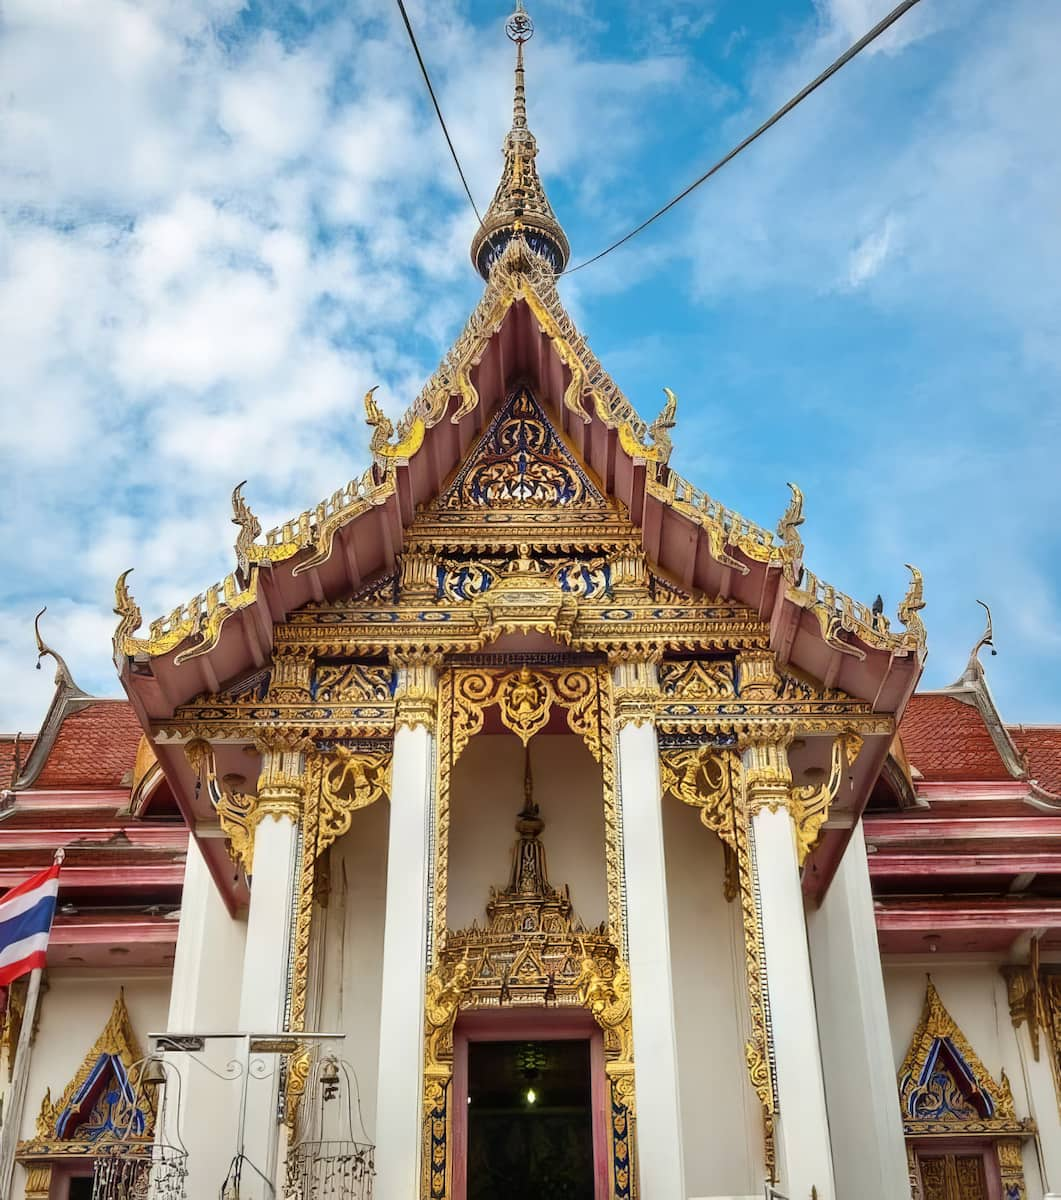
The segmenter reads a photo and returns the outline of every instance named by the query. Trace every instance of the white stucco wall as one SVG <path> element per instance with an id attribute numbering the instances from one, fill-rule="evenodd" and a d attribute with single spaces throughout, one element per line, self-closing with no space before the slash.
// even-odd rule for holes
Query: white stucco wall
<path id="1" fill-rule="evenodd" d="M 324 949 L 313 974 L 311 1003 L 318 1016 L 311 1026 L 326 1032 L 344 1032 L 347 1040 L 335 1049 L 355 1070 L 360 1090 L 361 1110 L 369 1139 L 375 1141 L 383 946 L 386 891 L 389 806 L 384 800 L 354 814 L 350 831 L 330 848 L 330 890 L 327 907 L 315 910 L 318 941 L 316 953 Z M 354 1105 L 355 1140 L 362 1140 Z"/>
<path id="2" fill-rule="evenodd" d="M 99 974 L 75 970 L 57 969 L 49 972 L 49 987 L 41 1002 L 38 1033 L 33 1050 L 20 1139 L 34 1137 L 36 1120 L 46 1089 L 50 1087 L 53 1101 L 58 1101 L 108 1021 L 119 991 L 123 986 L 131 1021 L 143 1053 L 147 1048 L 147 1034 L 165 1029 L 169 1002 L 170 976 L 166 971 L 141 969 L 101 978 Z M 25 1171 L 16 1165 L 11 1200 L 21 1200 L 24 1196 Z"/>
<path id="3" fill-rule="evenodd" d="M 675 999 L 686 1181 L 689 1197 L 723 1197 L 762 1194 L 762 1113 L 747 1075 L 743 1047 L 749 1034 L 745 983 L 743 937 L 738 901 L 728 903 L 723 896 L 723 858 L 720 840 L 703 826 L 696 810 L 667 796 L 663 808 L 673 979 Z"/>
<path id="4" fill-rule="evenodd" d="M 921 1016 L 926 984 L 926 973 L 930 973 L 941 1000 L 968 1041 L 996 1082 L 1004 1068 L 1009 1079 L 1018 1117 L 1029 1117 L 1031 1110 L 1024 1066 L 1009 1012 L 1005 982 L 998 971 L 1002 961 L 977 958 L 927 956 L 900 960 L 884 959 L 883 966 L 893 1052 L 896 1071 L 901 1065 Z M 1042 1200 L 1045 1188 L 1035 1139 L 1024 1143 L 1024 1163 L 1029 1200 Z M 1061 1136 L 1055 1112 L 1046 1122 L 1039 1113 L 1040 1138 L 1056 1142 Z"/>
<path id="5" fill-rule="evenodd" d="M 482 924 L 491 886 L 504 886 L 510 877 L 512 848 L 516 840 L 515 821 L 523 802 L 524 757 L 522 745 L 514 735 L 481 735 L 472 739 L 457 764 L 452 779 L 448 924 L 457 929 L 477 920 Z M 530 743 L 534 795 L 546 825 L 542 836 L 550 881 L 555 887 L 568 883 L 574 910 L 589 928 L 607 920 L 607 905 L 602 778 L 596 762 L 580 740 L 574 736 L 538 734 Z"/>

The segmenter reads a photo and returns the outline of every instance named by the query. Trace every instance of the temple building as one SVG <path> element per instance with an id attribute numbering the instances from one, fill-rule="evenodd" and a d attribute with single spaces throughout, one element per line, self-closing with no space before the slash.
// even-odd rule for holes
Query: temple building
<path id="1" fill-rule="evenodd" d="M 540 181 L 525 97 L 524 51 L 533 28 L 520 3 L 507 28 L 516 46 L 515 102 L 500 184 L 470 249 L 486 289 L 462 333 L 396 427 L 367 393 L 371 464 L 320 504 L 265 535 L 240 487 L 233 493 L 234 570 L 174 613 L 144 625 L 126 573 L 117 582 L 114 657 L 125 699 L 88 697 L 38 629 L 38 651 L 57 665 L 55 698 L 35 736 L 0 738 L 0 884 L 8 888 L 67 851 L 24 1098 L 9 1077 L 26 994 L 16 982 L 3 1001 L 3 1122 L 18 1133 L 11 1200 L 268 1200 L 754 1200 L 1043 1200 L 1061 1189 L 1061 728 L 1006 725 L 979 662 L 991 625 L 953 686 L 917 692 L 926 652 L 922 579 L 915 569 L 895 620 L 836 591 L 805 565 L 799 488 L 771 531 L 729 510 L 670 467 L 677 397 L 647 422 L 616 387 L 561 304 L 556 284 L 571 251 Z"/>

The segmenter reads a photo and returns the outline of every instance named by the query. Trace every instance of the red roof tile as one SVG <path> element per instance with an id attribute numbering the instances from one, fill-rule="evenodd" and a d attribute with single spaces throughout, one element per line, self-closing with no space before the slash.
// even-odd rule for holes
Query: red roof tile
<path id="1" fill-rule="evenodd" d="M 0 736 L 0 789 L 8 788 L 12 784 L 15 767 L 16 753 L 16 739 L 14 735 Z M 24 766 L 33 744 L 33 737 L 20 736 L 17 755 L 19 766 Z"/>
<path id="2" fill-rule="evenodd" d="M 43 768 L 34 784 L 35 788 L 69 788 L 118 787 L 129 783 L 142 731 L 129 701 L 105 700 L 96 702 L 67 716 L 63 722 Z"/>
<path id="3" fill-rule="evenodd" d="M 1012 726 L 1009 731 L 1019 750 L 1026 755 L 1029 776 L 1047 791 L 1061 796 L 1061 726 Z"/>
<path id="4" fill-rule="evenodd" d="M 1012 778 L 998 752 L 978 709 L 951 696 L 940 694 L 914 694 L 901 721 L 899 732 L 910 763 L 926 781 L 1004 781 Z"/>

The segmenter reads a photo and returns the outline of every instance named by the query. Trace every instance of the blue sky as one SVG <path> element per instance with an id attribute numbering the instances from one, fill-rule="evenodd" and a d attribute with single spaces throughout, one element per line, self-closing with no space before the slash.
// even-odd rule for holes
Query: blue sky
<path id="1" fill-rule="evenodd" d="M 0 23 L 0 457 L 6 484 L 0 531 L 0 729 L 35 729 L 50 693 L 51 671 L 33 672 L 32 614 L 47 603 L 46 632 L 88 690 L 115 693 L 110 646 L 112 581 L 125 567 L 146 617 L 168 610 L 232 569 L 229 491 L 240 480 L 266 526 L 308 507 L 362 470 L 367 458 L 360 396 L 375 382 L 389 411 L 402 412 L 458 331 L 481 291 L 466 254 L 474 227 L 390 0 L 243 4 L 236 0 L 6 0 Z M 761 524 L 774 525 L 793 478 L 807 493 L 807 564 L 840 589 L 895 611 L 911 561 L 925 573 L 931 653 L 924 684 L 937 687 L 958 676 L 981 627 L 977 597 L 992 603 L 999 654 L 987 667 L 1006 720 L 1061 720 L 1059 475 L 1061 352 L 1061 171 L 1053 114 L 1061 110 L 1061 6 L 1028 0 L 924 0 L 898 27 L 646 236 L 561 285 L 564 298 L 603 361 L 640 411 L 653 416 L 668 385 L 680 395 L 676 466 L 700 486 Z M 534 0 L 537 35 L 528 50 L 529 112 L 544 180 L 580 261 L 678 190 L 859 36 L 891 5 L 877 0 L 659 1 Z M 409 3 L 474 192 L 484 206 L 496 182 L 510 110 L 512 48 L 503 35 L 505 3 Z"/>

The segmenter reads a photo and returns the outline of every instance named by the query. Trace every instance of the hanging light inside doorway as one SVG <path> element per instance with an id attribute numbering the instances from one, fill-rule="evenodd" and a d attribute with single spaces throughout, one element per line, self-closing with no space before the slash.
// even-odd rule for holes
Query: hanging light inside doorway
<path id="1" fill-rule="evenodd" d="M 528 1088 L 525 1093 L 525 1099 L 528 1105 L 534 1105 L 537 1099 L 537 1094 L 534 1088 Z"/>

